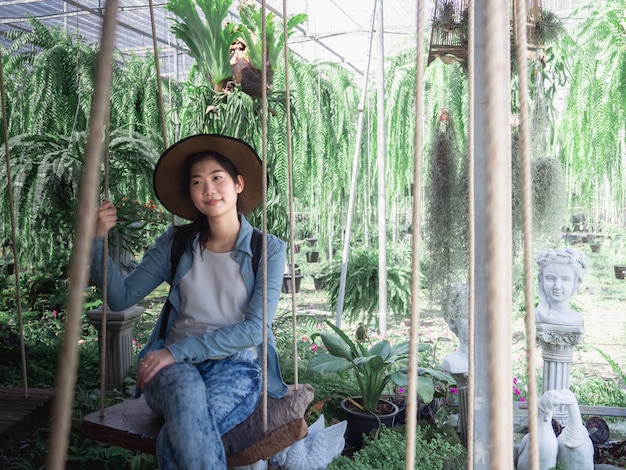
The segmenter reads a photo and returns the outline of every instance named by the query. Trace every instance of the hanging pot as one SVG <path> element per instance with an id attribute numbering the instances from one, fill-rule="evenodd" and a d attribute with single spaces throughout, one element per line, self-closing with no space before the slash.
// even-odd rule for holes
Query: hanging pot
<path id="1" fill-rule="evenodd" d="M 355 397 L 350 399 L 344 399 L 340 404 L 347 420 L 346 439 L 346 443 L 353 447 L 357 450 L 362 448 L 363 444 L 363 434 L 368 435 L 372 430 L 377 429 L 383 424 L 387 427 L 393 427 L 395 419 L 399 412 L 399 408 L 392 402 L 380 399 L 376 414 L 368 413 L 361 410 L 351 402 L 362 403 L 361 397 Z"/>
<path id="2" fill-rule="evenodd" d="M 292 276 L 285 274 L 283 280 L 281 291 L 282 293 L 286 293 L 288 294 L 292 292 Z M 295 293 L 299 293 L 301 281 L 304 275 L 301 274 L 296 274 L 295 279 Z"/>

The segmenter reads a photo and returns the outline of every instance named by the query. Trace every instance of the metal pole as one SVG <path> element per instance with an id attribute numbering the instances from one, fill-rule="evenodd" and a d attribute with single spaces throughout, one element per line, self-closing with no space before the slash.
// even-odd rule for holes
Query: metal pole
<path id="1" fill-rule="evenodd" d="M 336 313 L 336 326 L 341 328 L 341 320 L 343 308 L 343 302 L 345 294 L 345 288 L 351 231 L 356 195 L 356 185 L 358 173 L 364 118 L 364 114 L 371 59 L 371 52 L 373 41 L 374 24 L 377 0 L 375 0 L 371 23 L 369 45 L 367 59 L 366 72 L 364 78 L 361 98 L 358 109 L 359 113 L 357 125 L 357 132 L 354 157 L 347 218 L 341 269 L 337 310 Z"/>

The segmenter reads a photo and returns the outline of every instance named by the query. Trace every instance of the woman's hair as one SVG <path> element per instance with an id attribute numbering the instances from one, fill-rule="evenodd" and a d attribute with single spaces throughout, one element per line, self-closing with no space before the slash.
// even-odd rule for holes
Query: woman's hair
<path id="1" fill-rule="evenodd" d="M 240 174 L 231 161 L 218 152 L 210 151 L 206 151 L 193 154 L 187 158 L 183 167 L 182 180 L 179 184 L 184 197 L 189 204 L 193 204 L 190 193 L 191 168 L 197 163 L 207 160 L 214 160 L 229 174 L 235 183 Z M 206 217 L 198 217 L 194 222 L 179 226 L 174 233 L 175 238 L 180 236 L 184 238 L 185 245 L 191 245 L 196 234 L 199 232 L 201 247 L 210 239 L 211 231 L 210 226 Z"/>

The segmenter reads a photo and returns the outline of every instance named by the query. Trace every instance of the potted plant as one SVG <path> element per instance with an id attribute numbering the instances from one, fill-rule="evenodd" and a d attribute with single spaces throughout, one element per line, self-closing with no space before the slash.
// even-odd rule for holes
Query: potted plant
<path id="1" fill-rule="evenodd" d="M 391 427 L 399 410 L 394 403 L 382 399 L 382 394 L 391 382 L 399 386 L 406 386 L 408 382 L 408 367 L 409 345 L 408 341 L 393 345 L 386 339 L 372 345 L 368 348 L 364 342 L 354 342 L 339 328 L 327 320 L 327 324 L 335 333 L 314 333 L 312 340 L 320 337 L 327 351 L 318 353 L 309 360 L 308 371 L 315 373 L 340 373 L 353 370 L 361 396 L 357 397 L 347 398 L 342 401 L 341 406 L 348 422 L 346 437 L 348 443 L 358 448 L 361 444 L 362 434 L 379 427 L 381 423 Z M 420 368 L 418 380 L 418 395 L 423 402 L 429 403 L 433 400 L 435 390 L 433 378 L 447 375 L 434 369 Z"/>

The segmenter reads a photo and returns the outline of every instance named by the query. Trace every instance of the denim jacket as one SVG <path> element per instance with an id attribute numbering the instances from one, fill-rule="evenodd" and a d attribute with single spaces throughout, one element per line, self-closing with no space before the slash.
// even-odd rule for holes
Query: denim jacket
<path id="1" fill-rule="evenodd" d="M 199 363 L 211 358 L 221 356 L 230 356 L 239 351 L 257 345 L 261 354 L 263 338 L 263 257 L 261 257 L 257 277 L 252 271 L 252 254 L 250 244 L 253 229 L 244 216 L 239 215 L 241 226 L 232 257 L 240 266 L 241 274 L 247 289 L 250 301 L 243 322 L 221 328 L 203 336 L 186 338 L 166 346 L 176 362 Z M 180 281 L 190 269 L 193 261 L 193 252 L 188 249 L 181 256 L 174 278 L 171 278 L 170 256 L 174 227 L 170 227 L 146 252 L 140 264 L 125 278 L 121 277 L 109 257 L 107 298 L 109 309 L 120 311 L 133 305 L 145 297 L 165 281 L 171 285 L 170 295 L 171 309 L 167 326 L 167 332 L 179 317 L 181 304 Z M 285 395 L 287 388 L 281 376 L 276 348 L 271 326 L 280 295 L 286 257 L 286 244 L 280 238 L 267 234 L 267 333 L 268 337 L 267 360 L 268 377 L 267 382 L 268 395 L 277 399 Z M 92 278 L 98 286 L 102 286 L 103 260 L 103 238 L 94 238 L 91 271 Z M 164 347 L 164 340 L 159 338 L 159 334 L 163 317 L 161 313 L 145 347 L 139 354 L 139 361 L 147 353 Z M 193 249 L 197 249 L 198 239 L 197 235 L 193 243 Z"/>

